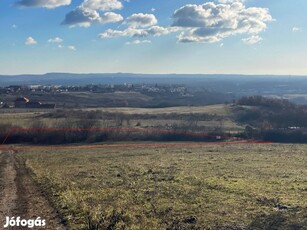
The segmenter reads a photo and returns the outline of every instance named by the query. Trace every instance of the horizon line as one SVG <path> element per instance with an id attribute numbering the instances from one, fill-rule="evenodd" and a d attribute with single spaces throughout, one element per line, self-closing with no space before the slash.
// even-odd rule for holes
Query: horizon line
<path id="1" fill-rule="evenodd" d="M 97 75 L 101 74 L 106 75 L 111 74 L 118 75 L 122 75 L 126 74 L 131 75 L 183 75 L 199 75 L 208 76 L 210 75 L 215 76 L 219 75 L 228 76 L 262 76 L 283 77 L 307 77 L 307 73 L 306 75 L 300 74 L 256 74 L 248 73 L 250 74 L 234 73 L 140 73 L 134 72 L 136 73 L 130 72 L 46 72 L 44 73 L 30 73 L 10 74 L 1 74 L 0 72 L 0 77 L 9 76 L 14 77 L 27 75 L 34 76 L 41 76 L 51 74 L 62 74 L 83 75 Z"/>

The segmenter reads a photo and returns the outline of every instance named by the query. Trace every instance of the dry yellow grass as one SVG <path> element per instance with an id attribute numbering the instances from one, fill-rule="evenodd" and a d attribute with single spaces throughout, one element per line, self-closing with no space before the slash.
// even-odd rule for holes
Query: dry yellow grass
<path id="1" fill-rule="evenodd" d="M 155 114 L 176 113 L 180 114 L 199 113 L 203 113 L 221 115 L 227 115 L 228 113 L 228 106 L 224 105 L 225 104 L 220 104 L 220 105 L 198 106 L 185 106 L 179 107 L 157 108 L 128 108 L 124 107 L 120 108 L 102 108 L 98 109 L 107 112 L 118 112 L 130 114 Z M 89 110 L 96 110 L 94 109 L 86 109 Z"/>
<path id="2" fill-rule="evenodd" d="M 27 167 L 33 172 L 34 177 L 55 203 L 57 208 L 69 224 L 71 229 L 93 229 L 98 224 L 102 230 L 112 226 L 116 229 L 245 229 L 307 229 L 307 162 L 306 145 L 235 145 L 231 146 L 213 145 L 205 147 L 156 147 L 104 149 L 46 150 L 34 150 L 30 152 L 20 152 L 19 157 L 26 162 Z M 278 205 L 286 205 L 286 211 L 277 210 Z"/>

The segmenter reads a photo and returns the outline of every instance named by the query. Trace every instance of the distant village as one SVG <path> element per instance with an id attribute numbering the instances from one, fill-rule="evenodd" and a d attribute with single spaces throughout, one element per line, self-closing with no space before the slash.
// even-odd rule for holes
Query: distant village
<path id="1" fill-rule="evenodd" d="M 12 96 L 16 97 L 8 103 L 0 98 L 0 108 L 37 108 L 52 109 L 56 108 L 56 104 L 52 103 L 40 102 L 39 100 L 35 100 L 31 99 L 31 95 L 35 97 L 48 94 L 49 95 L 63 94 L 80 92 L 99 93 L 129 92 L 138 92 L 149 96 L 153 96 L 157 95 L 162 96 L 174 96 L 174 95 L 182 97 L 193 97 L 193 95 L 189 93 L 186 87 L 179 85 L 137 84 L 130 84 L 127 83 L 118 85 L 112 84 L 105 84 L 78 86 L 50 85 L 13 85 L 5 87 L 0 87 L 0 95 Z"/>
<path id="2" fill-rule="evenodd" d="M 134 84 L 127 83 L 123 84 L 118 84 L 120 85 L 112 84 L 100 84 L 96 85 L 94 84 L 82 86 L 74 86 L 52 85 L 15 85 L 4 87 L 0 87 L 0 93 L 4 93 L 8 94 L 13 93 L 24 93 L 26 94 L 38 92 L 54 93 L 69 92 L 89 92 L 104 93 L 108 93 L 118 91 L 125 91 L 123 92 L 131 91 L 145 93 L 172 93 L 179 94 L 182 96 L 188 95 L 186 87 L 179 85 L 141 84 Z"/>

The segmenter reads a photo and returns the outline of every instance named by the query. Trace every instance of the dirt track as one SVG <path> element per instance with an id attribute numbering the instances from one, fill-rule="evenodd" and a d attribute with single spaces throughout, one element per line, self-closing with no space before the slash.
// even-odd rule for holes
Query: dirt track
<path id="1" fill-rule="evenodd" d="M 20 216 L 23 219 L 35 219 L 39 217 L 46 220 L 46 225 L 44 229 L 56 230 L 59 229 L 66 229 L 61 223 L 55 211 L 50 206 L 48 202 L 36 186 L 29 175 L 23 163 L 17 161 L 13 151 L 0 151 L 0 229 L 3 229 L 3 225 L 5 224 L 5 216 L 14 217 Z M 26 229 L 21 227 L 10 228 L 8 229 Z M 34 229 L 39 229 L 39 227 L 35 227 Z"/>

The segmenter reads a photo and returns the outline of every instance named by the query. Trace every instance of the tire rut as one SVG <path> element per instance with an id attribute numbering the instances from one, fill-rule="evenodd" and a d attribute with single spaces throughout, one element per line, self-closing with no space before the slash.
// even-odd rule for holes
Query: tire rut
<path id="1" fill-rule="evenodd" d="M 47 200 L 37 187 L 30 176 L 23 162 L 16 160 L 14 151 L 4 151 L 0 153 L 0 228 L 2 228 L 5 223 L 5 217 L 21 217 L 21 219 L 35 219 L 39 217 L 46 220 L 46 225 L 43 229 L 57 230 L 62 230 L 67 229 L 61 222 L 61 221 L 57 214 L 49 204 Z M 8 229 L 24 229 L 21 227 L 11 227 Z M 42 229 L 41 227 L 36 227 L 33 229 Z"/>

